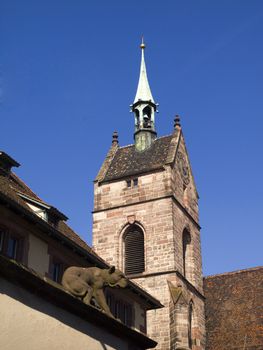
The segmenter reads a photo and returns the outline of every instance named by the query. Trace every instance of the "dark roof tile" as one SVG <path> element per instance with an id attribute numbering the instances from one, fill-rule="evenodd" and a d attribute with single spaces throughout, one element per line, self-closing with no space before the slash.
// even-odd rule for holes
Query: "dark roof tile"
<path id="1" fill-rule="evenodd" d="M 250 350 L 263 350 L 263 267 L 249 269 L 213 276 L 209 276 L 204 279 L 204 291 L 206 299 L 205 304 L 207 339 L 207 350 L 219 350 L 226 349 L 239 350 L 243 349 Z"/>
<path id="2" fill-rule="evenodd" d="M 173 135 L 169 135 L 155 139 L 150 148 L 142 152 L 137 151 L 134 145 L 127 146 L 118 148 L 113 159 L 110 164 L 103 181 L 109 181 L 125 177 L 133 176 L 139 174 L 160 169 L 166 164 L 167 156 L 170 146 Z"/>

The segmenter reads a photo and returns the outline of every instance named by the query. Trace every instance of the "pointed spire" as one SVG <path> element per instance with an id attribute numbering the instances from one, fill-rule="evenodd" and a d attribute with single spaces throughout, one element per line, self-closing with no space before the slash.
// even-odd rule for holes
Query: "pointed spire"
<path id="1" fill-rule="evenodd" d="M 141 50 L 141 61 L 140 74 L 136 95 L 134 100 L 134 104 L 139 101 L 150 101 L 154 104 L 154 101 L 150 88 L 147 76 L 146 67 L 144 57 L 144 49 L 146 47 L 142 36 L 142 42 L 140 46 Z"/>

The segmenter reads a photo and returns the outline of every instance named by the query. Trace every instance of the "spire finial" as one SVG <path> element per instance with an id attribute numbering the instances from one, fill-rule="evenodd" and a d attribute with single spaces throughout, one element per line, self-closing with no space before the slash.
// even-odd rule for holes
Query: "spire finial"
<path id="1" fill-rule="evenodd" d="M 155 140 L 157 135 L 155 129 L 155 118 L 154 114 L 156 111 L 157 105 L 154 101 L 150 88 L 147 76 L 145 61 L 144 56 L 144 52 L 145 46 L 144 39 L 142 36 L 141 46 L 140 44 L 141 52 L 141 58 L 140 73 L 138 85 L 136 95 L 133 103 L 131 106 L 134 113 L 135 121 L 135 131 L 134 135 L 135 143 L 135 147 L 137 151 L 143 151 L 149 148 L 154 140 Z"/>
<path id="2" fill-rule="evenodd" d="M 114 131 L 112 137 L 112 145 L 118 145 L 118 135 L 117 131 Z"/>
<path id="3" fill-rule="evenodd" d="M 140 47 L 142 50 L 145 49 L 146 45 L 145 47 L 144 38 L 142 35 L 142 41 Z"/>
<path id="4" fill-rule="evenodd" d="M 136 95 L 134 100 L 134 104 L 135 103 L 141 100 L 142 101 L 150 101 L 153 103 L 155 103 L 152 95 L 151 92 L 147 76 L 145 61 L 144 56 L 144 52 L 145 46 L 144 39 L 142 36 L 142 41 L 140 46 L 141 50 L 141 60 L 140 73 L 138 85 Z"/>
<path id="5" fill-rule="evenodd" d="M 181 128 L 180 120 L 180 116 L 178 115 L 176 115 L 174 121 L 174 130 L 179 129 L 177 128 Z"/>

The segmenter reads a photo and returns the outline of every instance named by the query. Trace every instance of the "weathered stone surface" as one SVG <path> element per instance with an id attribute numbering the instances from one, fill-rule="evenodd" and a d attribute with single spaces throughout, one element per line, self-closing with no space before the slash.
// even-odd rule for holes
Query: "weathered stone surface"
<path id="1" fill-rule="evenodd" d="M 150 157 L 151 150 L 155 154 L 155 148 L 148 149 L 145 153 L 145 163 L 143 163 L 143 152 L 138 156 L 140 161 L 131 157 L 132 152 L 129 145 L 127 152 L 122 148 L 122 156 L 118 155 L 119 150 L 108 169 L 108 181 L 95 182 L 94 192 L 93 235 L 93 246 L 96 252 L 109 262 L 124 270 L 124 256 L 123 235 L 130 226 L 136 224 L 143 230 L 145 245 L 145 270 L 142 274 L 129 276 L 159 300 L 165 307 L 159 310 L 147 312 L 147 327 L 149 336 L 158 341 L 158 350 L 166 350 L 189 346 L 189 304 L 193 304 L 193 313 L 191 331 L 192 349 L 201 350 L 205 349 L 205 331 L 202 271 L 198 217 L 198 197 L 181 131 L 177 130 L 174 135 L 162 139 L 170 142 L 169 147 L 163 147 L 160 162 L 162 167 L 145 167 Z M 173 304 L 168 282 L 173 284 L 176 288 L 180 287 L 186 297 L 186 304 Z M 186 228 L 191 238 L 186 251 L 183 250 L 183 233 Z M 134 187 L 133 182 L 134 177 L 138 178 L 138 184 Z M 175 155 L 180 151 L 180 161 Z M 126 180 L 130 180 L 129 187 Z"/>

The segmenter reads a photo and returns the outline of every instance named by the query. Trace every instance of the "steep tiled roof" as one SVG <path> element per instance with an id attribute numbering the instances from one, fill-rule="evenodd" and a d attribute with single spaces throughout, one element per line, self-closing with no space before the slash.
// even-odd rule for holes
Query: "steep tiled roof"
<path id="1" fill-rule="evenodd" d="M 48 204 L 41 199 L 25 184 L 15 173 L 11 173 L 9 179 L 9 183 L 10 185 L 15 191 L 20 192 L 26 195 L 27 195 L 33 199 L 37 199 L 36 200 L 45 204 Z"/>
<path id="2" fill-rule="evenodd" d="M 231 350 L 263 350 L 263 267 L 259 267 L 213 276 L 209 276 L 204 279 L 204 289 L 206 300 L 205 305 L 207 337 L 207 350 L 220 350 L 224 349 Z"/>
<path id="3" fill-rule="evenodd" d="M 35 200 L 40 203 L 47 204 L 36 195 L 18 176 L 12 173 L 8 176 L 0 175 L 0 192 L 20 207 L 27 211 L 32 215 L 32 214 L 38 219 L 37 215 L 33 212 L 23 199 L 18 194 L 23 194 L 30 198 Z M 93 251 L 91 247 L 84 242 L 64 221 L 59 221 L 57 229 L 60 233 L 87 251 L 95 256 L 100 259 L 97 254 Z M 49 228 L 52 228 L 51 224 Z M 48 223 L 45 224 L 48 225 Z"/>
<path id="4" fill-rule="evenodd" d="M 135 145 L 131 145 L 123 147 L 119 147 L 115 153 L 108 167 L 105 175 L 102 181 L 109 181 L 121 178 L 156 170 L 161 169 L 164 165 L 169 163 L 168 157 L 171 152 L 171 147 L 174 156 L 174 146 L 175 140 L 178 140 L 178 131 L 171 135 L 158 138 L 154 141 L 150 148 L 142 152 L 136 151 Z"/>

